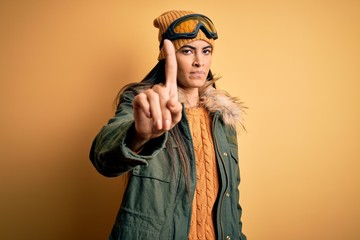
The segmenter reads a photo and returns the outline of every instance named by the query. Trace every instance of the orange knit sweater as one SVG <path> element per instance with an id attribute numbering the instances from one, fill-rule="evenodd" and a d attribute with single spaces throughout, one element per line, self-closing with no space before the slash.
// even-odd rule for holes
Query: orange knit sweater
<path id="1" fill-rule="evenodd" d="M 210 116 L 204 108 L 192 108 L 190 109 L 186 109 L 186 113 L 188 118 L 193 141 L 196 160 L 196 173 L 197 179 L 196 186 L 192 208 L 191 224 L 190 227 L 189 240 L 214 240 L 216 239 L 213 214 L 213 209 L 217 196 L 219 187 L 217 166 L 212 136 Z"/>

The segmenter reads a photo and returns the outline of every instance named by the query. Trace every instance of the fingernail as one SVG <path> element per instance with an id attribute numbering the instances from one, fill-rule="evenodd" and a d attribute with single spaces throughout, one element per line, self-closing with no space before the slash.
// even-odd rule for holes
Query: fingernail
<path id="1" fill-rule="evenodd" d="M 165 122 L 165 129 L 169 129 L 170 127 L 170 120 L 166 119 Z"/>
<path id="2" fill-rule="evenodd" d="M 157 120 L 153 123 L 155 124 L 155 128 L 158 130 L 160 130 L 162 127 L 161 120 Z"/>

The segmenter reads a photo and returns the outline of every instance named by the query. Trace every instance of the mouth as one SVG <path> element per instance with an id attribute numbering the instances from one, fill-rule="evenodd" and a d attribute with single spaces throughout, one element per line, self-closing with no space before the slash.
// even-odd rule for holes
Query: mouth
<path id="1" fill-rule="evenodd" d="M 198 70 L 196 71 L 194 71 L 190 72 L 191 76 L 195 77 L 196 78 L 200 78 L 204 77 L 205 73 L 204 71 Z"/>

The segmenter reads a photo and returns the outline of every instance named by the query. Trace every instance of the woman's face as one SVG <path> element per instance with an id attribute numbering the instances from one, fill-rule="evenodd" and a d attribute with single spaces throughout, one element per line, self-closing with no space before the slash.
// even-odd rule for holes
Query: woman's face
<path id="1" fill-rule="evenodd" d="M 212 48 L 210 44 L 202 40 L 196 40 L 185 45 L 180 48 L 176 53 L 177 65 L 178 65 L 177 76 L 178 86 L 185 90 L 189 90 L 195 88 L 200 88 L 205 84 L 208 73 L 210 69 L 212 58 Z"/>

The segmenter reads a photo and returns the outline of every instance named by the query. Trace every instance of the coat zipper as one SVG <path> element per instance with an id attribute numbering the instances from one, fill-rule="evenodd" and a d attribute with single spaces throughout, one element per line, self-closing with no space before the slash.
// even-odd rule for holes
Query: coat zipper
<path id="1" fill-rule="evenodd" d="M 190 132 L 190 128 L 186 114 L 185 110 L 185 106 L 183 103 L 183 111 L 182 113 L 185 120 L 184 123 L 186 126 L 187 127 L 183 127 L 184 131 L 187 135 L 190 140 L 191 145 L 190 148 L 191 149 L 195 149 L 194 148 L 192 137 Z M 190 209 L 189 211 L 190 217 L 191 219 L 192 211 L 192 202 L 194 197 L 195 191 L 195 187 L 192 190 L 190 187 L 190 199 L 189 197 L 190 205 Z M 195 154 L 193 150 L 191 152 L 191 155 L 192 161 L 195 165 Z M 188 221 L 188 226 L 187 231 L 189 235 L 191 221 Z M 192 168 L 191 165 L 191 161 L 190 164 L 190 176 L 192 175 L 191 172 Z M 196 177 L 195 177 L 195 181 L 194 186 L 197 186 L 196 185 Z M 195 170 L 195 176 L 196 176 L 196 168 L 194 168 Z M 190 183 L 191 185 L 191 180 Z"/>

